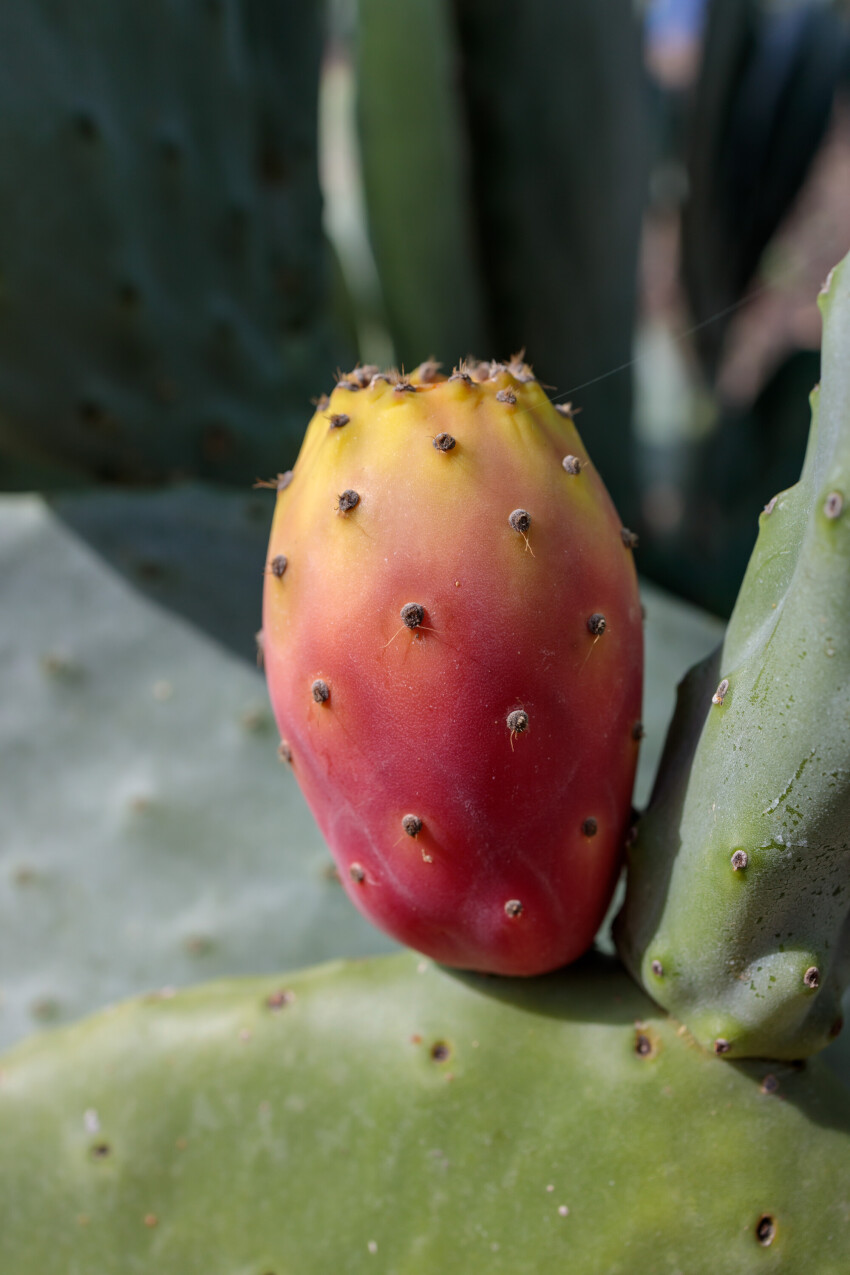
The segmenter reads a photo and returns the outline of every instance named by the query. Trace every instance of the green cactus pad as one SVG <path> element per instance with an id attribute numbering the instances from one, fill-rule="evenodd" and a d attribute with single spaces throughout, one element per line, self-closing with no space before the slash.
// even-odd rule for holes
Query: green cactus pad
<path id="1" fill-rule="evenodd" d="M 460 352 L 483 351 L 489 344 L 482 312 L 483 301 L 475 257 L 472 204 L 465 150 L 465 120 L 458 90 L 456 41 L 449 0 L 358 0 L 357 55 L 357 113 L 369 231 L 398 361 L 412 368 L 426 355 L 451 365 Z"/>
<path id="2" fill-rule="evenodd" d="M 651 1271 L 659 1275 L 776 1271 L 843 1275 L 850 1265 L 850 1217 L 843 1187 L 850 1148 L 850 1096 L 819 1066 L 720 1066 L 650 1004 L 614 963 L 594 956 L 565 972 L 528 982 L 453 975 L 411 953 L 357 964 L 335 964 L 284 977 L 218 983 L 168 996 L 147 996 L 21 1046 L 0 1061 L 0 1227 L 6 1268 L 15 1275 L 108 1275 L 262 1275 L 432 1271 L 551 1275 Z"/>
<path id="3" fill-rule="evenodd" d="M 193 474 L 244 482 L 294 456 L 306 406 L 338 358 L 326 331 L 327 286 L 316 161 L 316 102 L 321 39 L 321 5 L 267 5 L 254 0 L 87 0 L 30 0 L 0 13 L 0 449 L 101 479 L 137 480 Z"/>
<path id="4" fill-rule="evenodd" d="M 5 1044 L 46 1023 L 73 1017 L 149 986 L 187 983 L 222 974 L 256 973 L 346 954 L 376 954 L 392 946 L 352 909 L 331 869 L 329 855 L 287 768 L 277 756 L 277 740 L 260 672 L 141 596 L 77 539 L 36 497 L 0 499 L 0 756 L 0 1042 Z M 259 496 L 175 491 L 166 496 L 134 497 L 124 507 L 123 520 L 152 523 L 157 512 L 170 535 L 170 556 L 160 556 L 161 544 L 147 542 L 122 564 L 167 595 L 183 588 L 192 563 L 179 559 L 178 543 L 205 522 L 238 545 L 243 523 L 263 530 L 258 557 L 239 566 L 252 582 L 257 619 L 243 613 L 246 649 L 257 623 L 266 534 L 251 512 Z M 225 611 L 240 611 L 240 599 L 226 586 L 235 566 L 211 552 L 220 545 L 212 534 L 198 552 L 209 597 Z M 110 512 L 123 521 L 116 497 L 104 492 L 75 507 L 81 520 L 104 530 Z M 177 512 L 182 498 L 189 509 L 182 527 Z"/>
<path id="5" fill-rule="evenodd" d="M 392 335 L 400 359 L 410 366 L 428 354 L 452 363 L 460 353 L 482 354 L 485 348 L 505 357 L 523 345 L 542 380 L 569 394 L 575 387 L 589 447 L 620 512 L 630 526 L 634 519 L 634 467 L 629 429 L 631 386 L 627 370 L 632 354 L 637 253 L 645 193 L 647 156 L 639 23 L 628 0 L 573 0 L 567 5 L 540 0 L 359 0 L 358 113 L 369 229 Z"/>
<path id="6" fill-rule="evenodd" d="M 505 354 L 523 345 L 540 378 L 580 405 L 582 434 L 624 521 L 632 527 L 640 516 L 636 498 L 634 443 L 631 432 L 631 379 L 638 252 L 648 173 L 647 118 L 642 66 L 640 23 L 630 0 L 572 0 L 568 3 L 529 0 L 454 0 L 474 200 L 477 258 L 481 262 L 490 348 Z"/>
<path id="7" fill-rule="evenodd" d="M 758 539 L 721 652 L 686 678 L 653 797 L 630 857 L 629 889 L 618 927 L 618 944 L 626 963 L 653 997 L 688 1025 L 702 1043 L 730 1056 L 803 1057 L 824 1047 L 841 1028 L 841 997 L 850 973 L 850 549 L 850 259 L 844 259 L 821 298 L 825 324 L 822 389 L 813 395 L 813 424 L 800 483 L 772 500 L 760 517 Z"/>

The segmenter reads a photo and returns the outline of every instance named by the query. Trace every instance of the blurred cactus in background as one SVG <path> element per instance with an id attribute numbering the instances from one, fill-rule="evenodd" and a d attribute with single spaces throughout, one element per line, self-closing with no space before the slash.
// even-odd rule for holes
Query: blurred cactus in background
<path id="1" fill-rule="evenodd" d="M 648 6 L 650 41 L 647 51 L 655 108 L 655 156 L 645 239 L 644 314 L 639 329 L 637 434 L 641 439 L 644 570 L 676 591 L 724 615 L 730 612 L 755 536 L 752 512 L 796 478 L 805 444 L 809 394 L 819 375 L 820 322 L 814 298 L 827 271 L 850 247 L 850 118 L 846 94 L 850 72 L 850 29 L 842 6 L 819 0 L 715 0 L 700 5 L 659 1 Z"/>
<path id="2" fill-rule="evenodd" d="M 580 405 L 599 467 L 626 522 L 632 518 L 634 494 L 630 375 L 606 376 L 631 359 L 639 236 L 645 196 L 647 143 L 640 55 L 640 30 L 628 0 L 612 0 L 603 8 L 591 0 L 562 5 L 543 0 L 421 0 L 401 6 L 390 0 L 360 0 L 357 38 L 359 113 L 369 225 L 398 360 L 410 366 L 425 352 L 451 365 L 459 352 L 493 351 L 503 358 L 524 347 L 539 378 Z"/>
<path id="3" fill-rule="evenodd" d="M 0 442 L 4 455 L 0 478 L 18 465 L 31 483 L 41 463 L 55 483 L 64 472 L 69 480 L 146 482 L 196 476 L 246 483 L 293 452 L 299 441 L 304 400 L 343 348 L 332 344 L 316 159 L 316 101 L 322 43 L 321 7 L 269 6 L 255 0 L 156 0 L 154 4 L 27 0 L 0 13 Z"/>

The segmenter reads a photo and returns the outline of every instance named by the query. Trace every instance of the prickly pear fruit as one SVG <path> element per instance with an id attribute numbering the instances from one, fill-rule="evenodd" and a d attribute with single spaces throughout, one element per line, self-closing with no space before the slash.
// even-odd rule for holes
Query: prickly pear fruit
<path id="1" fill-rule="evenodd" d="M 574 959 L 589 946 L 612 894 L 628 819 L 640 734 L 642 631 L 631 534 L 622 526 L 568 414 L 555 409 L 525 363 L 464 365 L 447 379 L 426 363 L 408 378 L 358 368 L 318 405 L 293 473 L 280 478 L 265 579 L 264 646 L 269 690 L 283 740 L 282 748 L 327 839 L 350 897 L 373 922 L 400 940 L 450 965 L 506 974 L 536 975 Z"/>
<path id="2" fill-rule="evenodd" d="M 656 1000 L 687 1025 L 702 1044 L 728 1057 L 759 1056 L 796 1059 L 822 1049 L 841 1028 L 841 996 L 850 975 L 850 442 L 850 256 L 836 270 L 821 303 L 825 321 L 822 388 L 814 394 L 810 440 L 800 482 L 771 500 L 761 515 L 758 538 L 721 651 L 685 680 L 653 797 L 630 853 L 628 893 L 617 927 L 618 945 L 627 965 Z"/>

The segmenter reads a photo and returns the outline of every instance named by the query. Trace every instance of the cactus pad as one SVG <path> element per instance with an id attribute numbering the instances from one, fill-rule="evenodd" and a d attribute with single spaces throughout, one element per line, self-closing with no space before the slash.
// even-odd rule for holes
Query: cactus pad
<path id="1" fill-rule="evenodd" d="M 803 1071 L 783 1064 L 720 1066 L 657 1010 L 616 966 L 596 958 L 532 983 L 453 975 L 410 953 L 351 965 L 336 964 L 284 977 L 228 982 L 135 1001 L 21 1046 L 0 1061 L 0 1228 L 5 1266 L 16 1275 L 112 1275 L 156 1271 L 157 1275 L 321 1275 L 325 1272 L 488 1271 L 498 1275 L 598 1275 L 621 1271 L 714 1275 L 715 1271 L 844 1273 L 850 1265 L 850 1225 L 843 1188 L 850 1145 L 850 1098 L 818 1062 Z"/>
<path id="2" fill-rule="evenodd" d="M 319 370 L 334 365 L 324 314 L 327 298 L 316 159 L 316 101 L 321 38 L 321 6 L 270 6 L 251 0 L 94 0 L 34 0 L 0 11 L 0 434 L 0 447 L 102 479 L 141 480 L 190 474 L 247 482 L 297 445 L 303 408 Z"/>
<path id="3" fill-rule="evenodd" d="M 276 754 L 277 736 L 256 662 L 252 667 L 140 596 L 70 533 L 37 497 L 5 497 L 0 501 L 0 1044 L 149 987 L 273 969 L 343 955 L 377 954 L 389 944 L 349 906 L 297 787 Z M 105 534 L 110 515 L 122 522 L 112 538 L 128 550 L 122 564 L 131 576 L 151 581 L 164 600 L 169 591 L 191 593 L 193 567 L 176 549 L 182 535 L 202 553 L 209 597 L 234 599 L 225 582 L 237 567 L 216 552 L 215 525 L 232 550 L 250 528 L 259 495 L 177 490 L 125 503 L 106 492 L 74 499 L 78 521 Z M 245 616 L 244 646 L 253 641 L 259 614 L 258 585 L 262 578 L 264 529 L 255 556 L 237 565 L 248 578 L 258 618 Z M 126 541 L 127 521 L 168 526 L 171 558 L 164 558 L 153 534 L 131 554 Z"/>
<path id="4" fill-rule="evenodd" d="M 620 953 L 654 998 L 686 1023 L 703 1044 L 726 1056 L 802 1057 L 825 1047 L 842 1028 L 841 997 L 850 975 L 850 531 L 850 259 L 844 259 L 821 298 L 825 324 L 822 386 L 813 396 L 813 423 L 800 483 L 771 500 L 760 516 L 758 539 L 721 652 L 686 678 L 653 798 L 630 856 L 629 889 L 618 927 Z"/>

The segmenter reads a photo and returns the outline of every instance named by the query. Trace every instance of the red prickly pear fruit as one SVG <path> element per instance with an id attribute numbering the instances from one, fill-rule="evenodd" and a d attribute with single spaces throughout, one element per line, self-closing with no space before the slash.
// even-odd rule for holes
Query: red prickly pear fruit
<path id="1" fill-rule="evenodd" d="M 427 364 L 409 377 L 349 375 L 321 404 L 309 427 L 290 483 L 278 491 L 265 577 L 264 652 L 270 697 L 295 775 L 334 855 L 344 887 L 359 910 L 393 937 L 448 965 L 509 975 L 538 975 L 576 959 L 590 946 L 613 893 L 628 823 L 640 735 L 642 624 L 632 545 L 567 413 L 557 411 L 524 364 L 466 364 L 446 379 Z"/>

